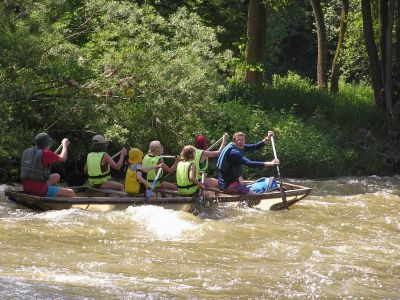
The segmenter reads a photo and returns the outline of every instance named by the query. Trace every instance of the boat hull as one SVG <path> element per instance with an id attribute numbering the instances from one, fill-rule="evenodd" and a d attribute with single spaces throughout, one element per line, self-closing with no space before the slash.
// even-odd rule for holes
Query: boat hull
<path id="1" fill-rule="evenodd" d="M 148 199 L 145 197 L 136 197 L 130 196 L 123 192 L 95 189 L 88 187 L 74 187 L 77 197 L 73 198 L 61 197 L 39 197 L 25 194 L 21 191 L 9 190 L 5 190 L 5 195 L 19 206 L 42 211 L 76 208 L 93 211 L 123 210 L 131 206 L 150 205 L 156 205 L 161 206 L 167 209 L 190 212 L 194 212 L 204 208 L 228 207 L 232 207 L 245 204 L 247 206 L 265 210 L 280 210 L 285 208 L 283 204 L 280 192 L 278 190 L 259 195 L 232 195 L 220 194 L 216 197 L 214 192 L 210 191 L 203 197 L 183 197 L 172 191 L 160 190 L 156 191 L 154 198 Z M 291 184 L 284 184 L 287 201 L 287 206 L 290 207 L 305 197 L 311 192 L 310 188 L 300 186 Z"/>

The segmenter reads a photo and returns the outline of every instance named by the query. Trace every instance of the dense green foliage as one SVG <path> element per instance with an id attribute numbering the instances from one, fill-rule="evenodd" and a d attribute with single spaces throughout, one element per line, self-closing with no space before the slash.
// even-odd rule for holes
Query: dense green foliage
<path id="1" fill-rule="evenodd" d="M 32 144 L 36 133 L 47 130 L 57 143 L 66 135 L 71 141 L 68 161 L 58 167 L 63 176 L 75 184 L 83 180 L 82 170 L 92 135 L 102 132 L 110 142 L 109 153 L 118 152 L 121 146 L 138 147 L 146 152 L 148 143 L 157 138 L 164 144 L 166 154 L 178 154 L 183 146 L 192 142 L 195 134 L 205 133 L 213 143 L 226 131 L 232 134 L 239 130 L 247 133 L 249 143 L 262 139 L 270 128 L 276 133 L 277 149 L 285 175 L 314 177 L 356 174 L 391 174 L 397 165 L 383 165 L 381 136 L 386 131 L 385 116 L 373 106 L 371 89 L 359 81 L 367 82 L 365 64 L 357 68 L 344 63 L 346 79 L 359 82 L 355 85 L 342 82 L 339 94 L 334 95 L 316 90 L 312 81 L 296 74 L 313 76 L 316 50 L 312 30 L 312 15 L 308 1 L 295 1 L 299 6 L 293 7 L 294 1 L 269 1 L 269 26 L 276 24 L 268 33 L 269 37 L 266 65 L 269 81 L 259 87 L 242 83 L 243 69 L 243 35 L 245 31 L 246 6 L 242 3 L 225 5 L 218 1 L 175 1 L 167 7 L 158 1 L 52 0 L 32 1 L 5 1 L 0 6 L 0 90 L 0 177 L 1 181 L 18 179 L 19 160 L 22 150 Z M 356 44 L 345 53 L 348 58 L 359 55 L 357 44 L 358 33 L 355 28 L 350 41 Z M 271 148 L 267 147 L 250 157 L 261 160 L 272 160 Z M 251 176 L 261 174 L 248 171 Z"/>

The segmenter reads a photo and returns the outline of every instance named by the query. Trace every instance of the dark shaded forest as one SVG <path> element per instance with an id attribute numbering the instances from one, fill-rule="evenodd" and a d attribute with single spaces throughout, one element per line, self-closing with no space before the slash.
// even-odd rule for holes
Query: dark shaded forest
<path id="1" fill-rule="evenodd" d="M 84 181 L 83 168 L 93 134 L 103 134 L 109 142 L 108 153 L 115 154 L 122 146 L 139 148 L 146 152 L 150 141 L 157 139 L 161 141 L 167 154 L 175 155 L 199 133 L 207 135 L 211 143 L 219 139 L 225 131 L 231 134 L 237 131 L 246 132 L 248 142 L 254 142 L 264 137 L 268 130 L 274 130 L 283 173 L 287 177 L 323 177 L 353 175 L 392 175 L 398 173 L 400 157 L 400 96 L 400 1 L 329 0 L 239 1 L 229 0 L 165 1 L 47 0 L 4 0 L 0 4 L 0 182 L 18 181 L 21 152 L 34 143 L 34 135 L 45 130 L 56 142 L 54 150 L 65 136 L 71 141 L 67 163 L 55 166 L 69 184 L 79 184 Z M 266 160 L 272 159 L 272 149 L 267 147 L 254 155 L 253 159 Z M 261 175 L 256 173 L 246 173 L 249 177 Z"/>

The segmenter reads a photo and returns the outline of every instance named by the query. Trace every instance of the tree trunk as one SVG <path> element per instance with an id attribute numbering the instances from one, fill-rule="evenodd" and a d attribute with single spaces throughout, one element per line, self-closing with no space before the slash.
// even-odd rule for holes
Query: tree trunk
<path id="1" fill-rule="evenodd" d="M 337 46 L 332 64 L 331 75 L 331 92 L 337 93 L 339 89 L 338 82 L 339 82 L 340 70 L 339 56 L 343 45 L 346 30 L 347 24 L 347 17 L 349 9 L 349 0 L 342 0 L 342 6 L 339 31 L 338 40 Z"/>
<path id="2" fill-rule="evenodd" d="M 248 13 L 247 34 L 247 38 L 246 61 L 247 65 L 245 73 L 245 82 L 259 82 L 264 80 L 264 74 L 262 66 L 263 62 L 265 44 L 266 40 L 266 9 L 263 3 L 259 0 L 250 0 L 249 5 Z"/>
<path id="3" fill-rule="evenodd" d="M 397 104 L 394 111 L 393 97 L 392 74 L 392 37 L 393 27 L 394 11 L 395 5 L 394 0 L 389 0 L 387 7 L 387 21 L 385 30 L 386 32 L 385 50 L 386 56 L 386 63 L 385 86 L 385 93 L 386 107 L 388 116 L 389 130 L 397 132 L 400 128 L 399 129 L 398 110 L 398 106 Z"/>
<path id="4" fill-rule="evenodd" d="M 382 74 L 383 82 L 385 82 L 386 70 L 386 40 L 387 30 L 386 30 L 388 22 L 388 0 L 380 0 L 379 4 L 379 12 L 380 18 L 379 17 L 380 30 L 380 37 L 379 35 L 380 45 L 381 62 Z"/>
<path id="5" fill-rule="evenodd" d="M 361 0 L 362 11 L 363 23 L 363 29 L 366 47 L 367 52 L 369 59 L 372 82 L 374 93 L 375 104 L 379 106 L 383 106 L 383 85 L 382 76 L 379 59 L 376 46 L 374 39 L 374 35 L 372 22 L 370 0 Z"/>
<path id="6" fill-rule="evenodd" d="M 395 32 L 396 36 L 395 41 L 396 39 L 395 48 L 395 52 L 394 56 L 396 60 L 397 64 L 393 64 L 398 67 L 392 70 L 395 81 L 396 86 L 397 84 L 397 89 L 400 89 L 400 0 L 396 0 L 395 13 L 395 23 L 394 21 L 395 27 Z"/>
<path id="7" fill-rule="evenodd" d="M 313 14 L 314 14 L 317 31 L 318 48 L 317 69 L 317 84 L 320 89 L 326 89 L 327 85 L 327 37 L 326 30 L 323 13 L 321 5 L 320 0 L 312 0 Z"/>

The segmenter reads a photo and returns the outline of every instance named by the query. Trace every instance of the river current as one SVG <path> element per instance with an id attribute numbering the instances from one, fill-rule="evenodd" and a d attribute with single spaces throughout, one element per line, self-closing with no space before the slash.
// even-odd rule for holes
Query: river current
<path id="1" fill-rule="evenodd" d="M 217 209 L 204 212 L 198 216 L 153 206 L 131 207 L 123 211 L 92 212 L 76 209 L 42 212 L 16 208 L 4 198 L 5 185 L 0 185 L 0 299 L 241 299 L 400 299 L 400 177 L 372 177 L 339 178 L 328 180 L 288 180 L 295 183 L 313 188 L 312 193 L 289 210 L 272 212 L 246 208 Z"/>

